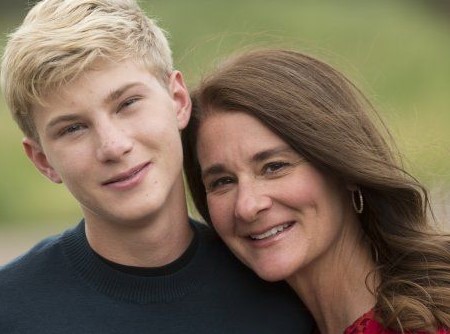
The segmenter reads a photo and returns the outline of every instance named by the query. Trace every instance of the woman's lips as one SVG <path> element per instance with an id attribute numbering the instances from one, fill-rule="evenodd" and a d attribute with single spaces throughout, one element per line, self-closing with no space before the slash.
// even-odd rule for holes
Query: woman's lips
<path id="1" fill-rule="evenodd" d="M 263 240 L 265 240 L 273 237 L 289 229 L 294 223 L 295 222 L 286 222 L 288 223 L 281 224 L 273 227 L 266 231 L 262 233 L 256 234 L 250 234 L 249 237 L 250 239 L 258 241 Z"/>

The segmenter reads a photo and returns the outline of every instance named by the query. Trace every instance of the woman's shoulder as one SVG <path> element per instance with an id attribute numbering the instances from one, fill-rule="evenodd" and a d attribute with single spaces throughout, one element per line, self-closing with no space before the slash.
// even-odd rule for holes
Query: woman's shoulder
<path id="1" fill-rule="evenodd" d="M 375 334 L 379 333 L 386 334 L 394 334 L 394 332 L 386 331 L 383 327 L 375 318 L 375 313 L 373 309 L 362 315 L 360 318 L 359 318 L 350 326 L 345 330 L 344 334 Z"/>
<path id="2" fill-rule="evenodd" d="M 344 334 L 401 334 L 401 332 L 394 330 L 384 328 L 381 323 L 378 322 L 375 317 L 375 313 L 373 309 L 362 315 L 360 318 L 359 318 L 350 326 L 345 330 Z M 436 332 L 436 334 L 450 334 L 450 329 L 441 329 Z"/>

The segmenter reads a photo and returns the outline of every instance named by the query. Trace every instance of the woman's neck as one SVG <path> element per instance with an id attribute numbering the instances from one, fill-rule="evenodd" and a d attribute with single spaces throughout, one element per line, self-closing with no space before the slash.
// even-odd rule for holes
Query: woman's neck
<path id="1" fill-rule="evenodd" d="M 316 321 L 320 334 L 328 334 L 341 333 L 356 320 L 375 305 L 377 298 L 370 292 L 376 290 L 378 279 L 374 277 L 375 265 L 371 257 L 370 250 L 360 241 L 346 247 L 336 245 L 334 251 L 293 275 L 287 281 L 311 312 Z"/>

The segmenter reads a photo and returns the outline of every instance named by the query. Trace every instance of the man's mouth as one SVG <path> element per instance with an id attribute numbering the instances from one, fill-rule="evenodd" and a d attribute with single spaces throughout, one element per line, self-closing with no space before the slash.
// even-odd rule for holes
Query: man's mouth
<path id="1" fill-rule="evenodd" d="M 103 181 L 103 185 L 108 185 L 110 184 L 122 182 L 131 179 L 145 168 L 151 163 L 147 162 L 146 162 L 131 169 L 123 173 L 121 173 L 111 178 L 104 182 Z"/>

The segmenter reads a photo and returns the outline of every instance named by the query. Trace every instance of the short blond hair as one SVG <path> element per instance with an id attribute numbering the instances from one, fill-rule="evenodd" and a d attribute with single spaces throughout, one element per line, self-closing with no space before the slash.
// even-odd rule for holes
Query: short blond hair
<path id="1" fill-rule="evenodd" d="M 1 67 L 1 81 L 3 94 L 13 117 L 25 135 L 34 139 L 39 140 L 35 127 L 31 108 L 34 104 L 43 105 L 47 94 L 76 79 L 81 74 L 93 68 L 97 60 L 120 61 L 130 58 L 142 65 L 164 83 L 173 69 L 172 55 L 165 33 L 153 20 L 148 17 L 134 0 L 43 0 L 35 5 L 28 13 L 21 26 L 10 35 L 3 56 Z"/>

